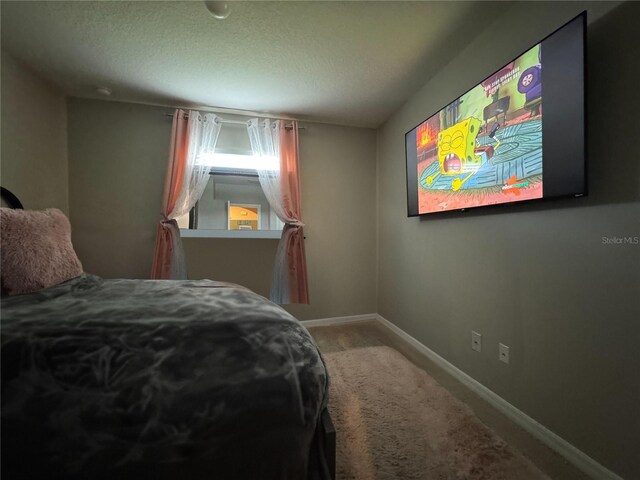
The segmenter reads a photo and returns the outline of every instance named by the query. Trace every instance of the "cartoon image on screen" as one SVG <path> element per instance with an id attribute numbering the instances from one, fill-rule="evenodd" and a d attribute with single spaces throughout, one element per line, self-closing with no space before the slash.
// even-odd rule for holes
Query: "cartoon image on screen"
<path id="1" fill-rule="evenodd" d="M 542 198 L 542 81 L 541 47 L 537 45 L 417 127 L 416 137 L 419 214 L 538 198 Z"/>

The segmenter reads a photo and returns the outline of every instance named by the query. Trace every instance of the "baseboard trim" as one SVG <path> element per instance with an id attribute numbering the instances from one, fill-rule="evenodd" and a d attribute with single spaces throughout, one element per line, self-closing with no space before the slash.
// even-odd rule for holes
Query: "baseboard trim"
<path id="1" fill-rule="evenodd" d="M 465 385 L 506 416 L 544 444 L 555 451 L 586 474 L 597 480 L 622 480 L 624 479 L 608 469 L 532 418 L 468 375 L 443 358 L 413 337 L 377 313 L 376 318 L 379 322 L 404 340 Z"/>
<path id="2" fill-rule="evenodd" d="M 324 318 L 300 321 L 306 327 L 328 326 L 331 325 L 347 324 L 360 322 L 367 321 L 378 321 L 378 316 L 376 313 L 366 314 L 348 316 Z"/>

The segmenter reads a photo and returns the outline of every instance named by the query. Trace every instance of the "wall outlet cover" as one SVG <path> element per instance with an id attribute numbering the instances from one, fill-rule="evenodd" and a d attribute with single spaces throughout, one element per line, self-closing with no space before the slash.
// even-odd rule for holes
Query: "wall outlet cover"
<path id="1" fill-rule="evenodd" d="M 507 364 L 509 364 L 509 347 L 501 343 L 499 343 L 499 360 Z"/>
<path id="2" fill-rule="evenodd" d="M 477 352 L 481 352 L 482 346 L 482 336 L 479 332 L 472 331 L 471 348 Z"/>

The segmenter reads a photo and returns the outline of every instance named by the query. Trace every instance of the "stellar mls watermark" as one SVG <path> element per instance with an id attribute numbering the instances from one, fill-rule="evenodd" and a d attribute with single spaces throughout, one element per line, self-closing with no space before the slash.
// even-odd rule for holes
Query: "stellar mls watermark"
<path id="1" fill-rule="evenodd" d="M 600 238 L 603 245 L 640 245 L 640 236 L 612 236 L 610 237 L 604 236 Z"/>

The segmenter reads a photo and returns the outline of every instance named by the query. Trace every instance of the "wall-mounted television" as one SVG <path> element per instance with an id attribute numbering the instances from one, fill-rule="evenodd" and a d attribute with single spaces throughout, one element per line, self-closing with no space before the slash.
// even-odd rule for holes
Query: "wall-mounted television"
<path id="1" fill-rule="evenodd" d="M 409 216 L 421 215 L 508 203 L 586 194 L 585 101 L 585 47 L 586 13 L 585 11 L 492 74 L 462 95 L 406 133 L 407 204 Z"/>

